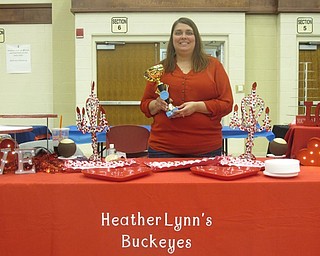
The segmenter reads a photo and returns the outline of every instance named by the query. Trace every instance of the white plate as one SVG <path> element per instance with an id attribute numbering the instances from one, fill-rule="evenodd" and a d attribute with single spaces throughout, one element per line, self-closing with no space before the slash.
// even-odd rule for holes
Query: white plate
<path id="1" fill-rule="evenodd" d="M 272 173 L 265 171 L 263 171 L 263 174 L 267 176 L 273 177 L 286 178 L 294 177 L 298 176 L 299 173 L 298 172 L 290 173 L 280 174 L 276 173 Z"/>
<path id="2" fill-rule="evenodd" d="M 265 160 L 265 171 L 269 172 L 268 173 L 281 175 L 290 174 L 288 175 L 300 172 L 300 161 L 296 159 L 290 159 L 284 158 L 286 159 L 273 159 Z"/>
<path id="3" fill-rule="evenodd" d="M 77 159 L 78 156 L 72 156 L 67 158 L 62 156 L 59 156 L 58 159 L 65 160 L 72 160 Z"/>
<path id="4" fill-rule="evenodd" d="M 281 155 L 267 154 L 266 156 L 270 158 L 286 158 L 286 155 Z"/>

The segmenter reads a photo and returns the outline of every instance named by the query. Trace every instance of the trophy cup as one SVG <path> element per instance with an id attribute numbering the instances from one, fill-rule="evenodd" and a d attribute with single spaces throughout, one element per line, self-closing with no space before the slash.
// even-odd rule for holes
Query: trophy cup
<path id="1" fill-rule="evenodd" d="M 144 74 L 144 78 L 149 81 L 152 82 L 156 82 L 157 88 L 156 93 L 159 94 L 160 98 L 168 103 L 168 111 L 166 111 L 167 118 L 171 118 L 174 113 L 177 109 L 170 101 L 168 89 L 170 85 L 165 84 L 162 82 L 160 80 L 164 72 L 164 69 L 162 64 L 158 64 L 158 65 L 153 66 L 146 70 Z"/>

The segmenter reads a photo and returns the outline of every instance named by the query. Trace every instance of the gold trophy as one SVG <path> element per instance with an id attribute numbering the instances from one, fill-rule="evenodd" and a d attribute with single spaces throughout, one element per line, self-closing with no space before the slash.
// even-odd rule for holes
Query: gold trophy
<path id="1" fill-rule="evenodd" d="M 155 82 L 157 86 L 157 88 L 156 93 L 159 94 L 160 98 L 168 103 L 168 111 L 166 111 L 167 118 L 171 118 L 174 113 L 177 109 L 170 101 L 168 89 L 169 89 L 169 85 L 165 84 L 164 83 L 160 81 L 161 77 L 164 73 L 164 69 L 162 64 L 158 64 L 158 65 L 153 66 L 146 70 L 144 74 L 144 78 L 149 81 L 151 82 Z"/>

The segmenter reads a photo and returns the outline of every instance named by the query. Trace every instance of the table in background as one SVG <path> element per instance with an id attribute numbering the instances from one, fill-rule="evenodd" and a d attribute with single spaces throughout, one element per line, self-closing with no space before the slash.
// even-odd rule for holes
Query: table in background
<path id="1" fill-rule="evenodd" d="M 288 132 L 286 134 L 284 139 L 287 141 L 288 145 L 288 150 L 286 154 L 287 158 L 296 158 L 297 154 L 299 150 L 307 147 L 307 144 L 310 138 L 315 137 L 316 137 L 320 138 L 320 127 L 302 126 L 295 125 L 291 125 L 289 128 Z"/>
<path id="2" fill-rule="evenodd" d="M 69 138 L 73 140 L 76 144 L 91 144 L 92 142 L 92 138 L 91 133 L 82 133 L 82 132 L 78 130 L 77 126 L 73 125 L 65 127 L 68 128 L 69 128 Z M 96 137 L 97 135 L 97 139 L 99 151 L 102 157 L 104 148 L 103 144 L 106 143 L 106 131 L 102 131 L 104 132 L 97 132 Z"/>
<path id="3" fill-rule="evenodd" d="M 16 137 L 18 133 L 23 133 L 32 131 L 34 129 L 30 126 L 14 126 L 4 125 L 0 125 L 0 134 L 12 134 L 13 139 L 16 141 L 15 144 L 17 143 Z"/>
<path id="4" fill-rule="evenodd" d="M 247 138 L 248 134 L 248 132 L 240 130 L 239 128 L 232 128 L 228 126 L 223 126 L 222 128 L 223 146 L 222 150 L 226 153 L 224 154 L 228 155 L 228 139 L 233 138 Z M 275 137 L 274 133 L 272 131 L 268 131 L 264 130 L 260 132 L 257 132 L 254 134 L 254 138 L 259 137 L 263 137 L 267 139 L 268 141 L 272 141 Z"/>
<path id="5" fill-rule="evenodd" d="M 223 145 L 222 150 L 228 155 L 228 139 L 233 138 L 247 138 L 248 132 L 242 131 L 238 128 L 231 128 L 228 126 L 222 126 Z M 71 125 L 66 127 L 70 129 L 69 132 L 69 138 L 73 140 L 77 144 L 91 144 L 92 142 L 91 137 L 91 133 L 86 133 L 84 134 L 80 131 L 79 131 L 75 125 Z M 18 136 L 18 143 L 29 141 L 33 141 L 36 136 L 43 134 L 43 127 L 39 126 L 34 126 L 34 131 L 27 133 L 23 133 Z M 106 131 L 101 132 L 97 132 L 97 141 L 99 145 L 99 150 L 102 155 L 104 148 L 103 144 L 106 142 Z M 265 137 L 268 141 L 272 141 L 275 137 L 274 133 L 270 131 L 263 131 L 255 133 L 254 137 Z M 141 125 L 144 127 L 150 131 L 150 125 Z M 47 129 L 48 135 L 51 132 Z"/>
<path id="6" fill-rule="evenodd" d="M 71 126 L 66 126 L 66 128 L 69 128 L 69 138 L 73 140 L 76 144 L 91 144 L 92 142 L 92 138 L 91 133 L 82 133 L 82 132 L 78 130 L 77 126 L 73 125 L 69 125 Z M 98 144 L 99 143 L 105 143 L 106 141 L 106 131 L 102 131 L 104 132 L 96 132 Z"/>
<path id="7" fill-rule="evenodd" d="M 1 255 L 75 255 L 79 256 L 96 255 L 128 255 L 132 256 L 151 255 L 169 255 L 164 248 L 121 248 L 121 236 L 126 234 L 133 238 L 149 238 L 151 233 L 155 239 L 191 239 L 193 246 L 189 249 L 180 249 L 176 247 L 173 255 L 179 256 L 238 255 L 254 256 L 287 255 L 293 256 L 310 255 L 318 255 L 320 248 L 319 238 L 320 234 L 320 167 L 303 167 L 298 177 L 285 179 L 278 179 L 265 176 L 260 172 L 255 176 L 232 181 L 223 181 L 195 175 L 188 170 L 153 173 L 148 176 L 125 182 L 118 183 L 87 178 L 81 173 L 65 173 L 51 174 L 41 173 L 25 175 L 4 174 L 0 179 L 0 216 L 1 238 L 0 243 Z M 118 217 L 135 215 L 139 212 L 146 217 L 160 216 L 162 220 L 158 226 L 143 225 L 137 226 L 101 226 L 103 213 Z M 163 219 L 166 213 L 168 217 L 168 224 L 172 224 L 175 217 L 200 217 L 200 226 L 183 227 L 181 231 L 174 231 L 172 226 L 164 226 Z M 213 222 L 213 226 L 205 226 L 206 220 L 210 216 Z"/>
<path id="8" fill-rule="evenodd" d="M 70 129 L 69 132 L 69 138 L 73 140 L 76 144 L 92 144 L 91 133 L 83 133 L 80 131 L 78 129 L 76 125 L 70 125 L 70 126 L 65 127 Z M 105 144 L 107 139 L 106 134 L 106 129 L 102 132 L 97 132 L 97 141 L 99 145 L 99 151 L 101 154 L 102 157 L 103 152 L 106 148 L 104 146 L 104 142 Z M 142 126 L 149 130 L 150 132 L 150 125 L 140 125 Z"/>
<path id="9" fill-rule="evenodd" d="M 0 125 L 0 134 L 14 134 L 14 138 L 16 134 L 19 133 L 29 132 L 33 130 L 34 129 L 30 126 L 21 126 L 5 125 Z"/>
<path id="10" fill-rule="evenodd" d="M 20 144 L 26 142 L 41 140 L 43 140 L 51 137 L 51 133 L 47 126 L 34 126 L 33 124 L 31 131 L 26 131 L 19 133 L 15 135 L 15 138 L 18 144 Z M 12 136 L 13 136 L 12 133 L 8 133 Z"/>
<path id="11" fill-rule="evenodd" d="M 48 143 L 50 131 L 49 130 L 49 118 L 57 118 L 57 114 L 2 114 L 1 113 L 0 118 L 34 118 L 39 119 L 37 118 L 42 118 L 46 119 L 46 124 L 47 130 L 46 134 L 47 146 L 48 149 Z"/>

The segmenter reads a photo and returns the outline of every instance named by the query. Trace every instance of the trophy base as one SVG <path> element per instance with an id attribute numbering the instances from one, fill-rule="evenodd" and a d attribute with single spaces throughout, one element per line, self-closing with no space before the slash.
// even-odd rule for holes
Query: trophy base
<path id="1" fill-rule="evenodd" d="M 174 114 L 176 110 L 177 112 L 178 108 L 174 107 L 176 108 L 173 108 L 173 109 L 166 112 L 166 116 L 169 118 L 171 118 Z"/>

